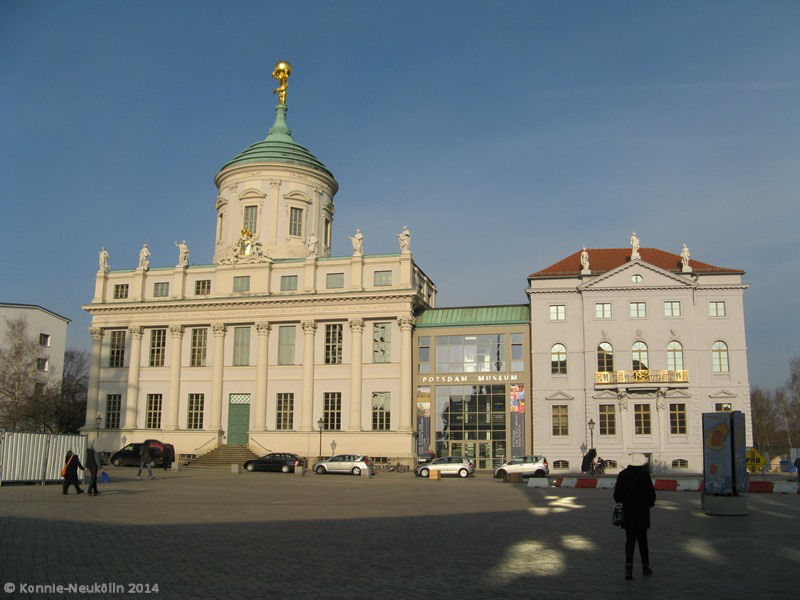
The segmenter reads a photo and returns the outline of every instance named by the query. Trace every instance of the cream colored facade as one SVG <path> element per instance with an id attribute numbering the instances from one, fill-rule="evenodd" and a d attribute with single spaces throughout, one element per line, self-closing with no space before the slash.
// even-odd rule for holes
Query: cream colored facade
<path id="1" fill-rule="evenodd" d="M 546 455 L 554 469 L 580 470 L 582 456 L 592 443 L 602 458 L 614 460 L 623 468 L 630 452 L 650 454 L 655 473 L 702 472 L 702 413 L 718 410 L 742 410 L 748 424 L 747 445 L 751 445 L 749 392 L 744 321 L 742 272 L 717 268 L 681 269 L 679 256 L 642 248 L 642 258 L 613 261 L 611 254 L 625 249 L 588 251 L 591 266 L 593 254 L 613 263 L 599 270 L 590 268 L 582 275 L 578 256 L 529 277 L 531 316 L 534 452 Z M 666 268 L 647 262 L 651 254 L 675 263 L 675 267 Z M 611 349 L 613 365 L 608 363 L 608 353 L 599 358 L 600 345 Z"/>

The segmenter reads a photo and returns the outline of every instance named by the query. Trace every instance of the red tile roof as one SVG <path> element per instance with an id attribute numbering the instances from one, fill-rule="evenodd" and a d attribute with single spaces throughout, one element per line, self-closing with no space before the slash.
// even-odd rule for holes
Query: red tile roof
<path id="1" fill-rule="evenodd" d="M 630 262 L 631 248 L 608 248 L 606 249 L 587 249 L 589 256 L 589 267 L 593 275 L 604 273 Z M 560 261 L 540 271 L 530 274 L 529 278 L 571 277 L 579 276 L 581 271 L 580 258 L 582 250 L 578 250 Z M 653 248 L 640 248 L 639 252 L 642 261 L 674 273 L 680 273 L 682 268 L 680 255 Z M 689 264 L 695 274 L 743 274 L 744 271 L 716 266 L 690 259 Z"/>

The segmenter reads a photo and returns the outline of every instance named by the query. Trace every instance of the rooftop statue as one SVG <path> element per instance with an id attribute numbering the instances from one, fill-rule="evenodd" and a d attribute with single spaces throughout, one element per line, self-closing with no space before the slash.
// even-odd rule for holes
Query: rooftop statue
<path id="1" fill-rule="evenodd" d="M 145 243 L 140 250 L 139 255 L 138 269 L 145 270 L 149 270 L 149 258 L 151 254 L 146 243 Z"/>
<path id="2" fill-rule="evenodd" d="M 401 232 L 399 234 L 395 234 L 398 238 L 401 250 L 401 253 L 406 254 L 410 253 L 410 246 L 411 238 L 409 229 L 404 225 Z"/>
<path id="3" fill-rule="evenodd" d="M 638 237 L 635 231 L 631 234 L 630 242 L 632 250 L 631 255 L 631 260 L 641 259 L 640 258 L 639 250 L 640 246 L 640 242 Z"/>
<path id="4" fill-rule="evenodd" d="M 279 104 L 284 105 L 286 104 L 286 95 L 288 87 L 288 79 L 291 74 L 291 65 L 286 61 L 279 61 L 275 66 L 272 75 L 273 78 L 277 80 L 280 85 L 272 92 L 278 94 Z"/>
<path id="5" fill-rule="evenodd" d="M 318 240 L 315 235 L 311 235 L 307 240 L 306 244 L 308 252 L 308 257 L 316 258 L 318 255 Z"/>
<path id="6" fill-rule="evenodd" d="M 184 239 L 183 241 L 179 243 L 176 240 L 175 244 L 179 249 L 179 259 L 177 267 L 187 267 L 189 263 L 189 248 Z"/>
<path id="7" fill-rule="evenodd" d="M 680 256 L 681 256 L 682 268 L 682 272 L 691 272 L 691 267 L 689 266 L 689 262 L 691 254 L 686 244 L 684 242 L 682 249 Z"/>
<path id="8" fill-rule="evenodd" d="M 589 257 L 587 249 L 584 246 L 580 256 L 581 272 L 583 274 L 588 274 L 591 272 L 589 266 Z"/>
<path id="9" fill-rule="evenodd" d="M 99 253 L 99 271 L 103 273 L 108 273 L 109 269 L 109 254 L 105 248 L 106 247 L 102 247 Z"/>
<path id="10" fill-rule="evenodd" d="M 349 237 L 351 238 L 353 249 L 353 256 L 363 256 L 363 236 L 359 229 L 357 228 L 354 236 Z"/>

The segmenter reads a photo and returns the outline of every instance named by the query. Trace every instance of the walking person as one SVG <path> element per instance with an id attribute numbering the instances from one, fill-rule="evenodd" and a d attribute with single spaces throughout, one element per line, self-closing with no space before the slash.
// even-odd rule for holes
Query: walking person
<path id="1" fill-rule="evenodd" d="M 625 579 L 632 579 L 634 546 L 638 543 L 643 575 L 653 575 L 650 566 L 647 530 L 650 526 L 650 508 L 654 506 L 656 497 L 648 466 L 648 458 L 642 454 L 632 453 L 629 466 L 619 473 L 616 482 L 613 495 L 615 502 L 623 504 L 623 527 L 626 533 L 625 552 Z"/>
<path id="2" fill-rule="evenodd" d="M 153 474 L 152 469 L 150 464 L 152 457 L 148 444 L 143 443 L 140 448 L 140 464 L 139 469 L 137 474 L 137 478 L 141 478 L 142 469 L 146 467 L 148 473 L 149 479 L 154 479 L 155 477 Z"/>
<path id="3" fill-rule="evenodd" d="M 65 465 L 61 472 L 64 479 L 62 490 L 63 494 L 67 496 L 69 486 L 74 484 L 77 494 L 84 493 L 80 486 L 77 474 L 78 467 L 84 472 L 85 468 L 81 463 L 77 455 L 72 452 L 72 450 L 68 450 L 65 459 Z"/>
<path id="4" fill-rule="evenodd" d="M 90 472 L 90 483 L 88 489 L 88 495 L 95 496 L 99 494 L 97 487 L 98 476 L 98 472 L 101 468 L 101 461 L 99 453 L 95 450 L 93 446 L 90 446 L 87 450 L 86 463 L 86 467 Z"/>

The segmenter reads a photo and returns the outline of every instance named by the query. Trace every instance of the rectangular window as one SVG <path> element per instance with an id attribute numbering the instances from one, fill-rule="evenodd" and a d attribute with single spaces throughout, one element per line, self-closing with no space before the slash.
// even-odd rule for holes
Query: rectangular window
<path id="1" fill-rule="evenodd" d="M 671 434 L 687 434 L 686 419 L 686 405 L 682 403 L 670 403 L 670 428 Z"/>
<path id="2" fill-rule="evenodd" d="M 651 434 L 651 412 L 649 404 L 634 404 L 634 416 L 635 434 L 640 435 L 647 435 Z"/>
<path id="3" fill-rule="evenodd" d="M 391 322 L 373 323 L 373 363 L 386 363 L 391 362 Z"/>
<path id="4" fill-rule="evenodd" d="M 506 341 L 505 334 L 491 334 L 487 335 L 449 336 L 439 336 L 435 337 L 436 351 L 436 370 L 440 372 L 449 373 L 501 372 L 506 370 Z"/>
<path id="5" fill-rule="evenodd" d="M 551 321 L 561 320 L 565 320 L 565 305 L 550 305 L 549 310 L 549 317 Z"/>
<path id="6" fill-rule="evenodd" d="M 146 413 L 146 423 L 145 427 L 148 429 L 161 429 L 162 398 L 162 394 L 147 394 Z"/>
<path id="7" fill-rule="evenodd" d="M 326 289 L 339 289 L 344 287 L 344 273 L 327 273 L 326 276 Z"/>
<path id="8" fill-rule="evenodd" d="M 324 233 L 323 242 L 324 247 L 329 247 L 331 238 L 330 236 L 331 232 L 331 221 L 326 217 L 324 220 L 324 225 L 323 229 Z"/>
<path id="9" fill-rule="evenodd" d="M 297 290 L 298 284 L 298 279 L 297 275 L 287 275 L 285 276 L 281 276 L 280 283 L 280 291 L 293 291 Z"/>
<path id="10" fill-rule="evenodd" d="M 293 417 L 294 393 L 277 393 L 277 400 L 276 425 L 276 430 L 293 430 Z"/>
<path id="11" fill-rule="evenodd" d="M 391 412 L 390 401 L 390 392 L 372 392 L 372 429 L 378 431 L 386 431 L 390 430 L 390 416 Z"/>
<path id="12" fill-rule="evenodd" d="M 233 292 L 246 292 L 250 290 L 250 276 L 237 276 L 233 278 Z"/>
<path id="13" fill-rule="evenodd" d="M 327 324 L 325 327 L 325 347 L 324 360 L 325 364 L 342 364 L 342 350 L 343 328 L 342 324 Z"/>
<path id="14" fill-rule="evenodd" d="M 110 349 L 109 362 L 108 366 L 114 368 L 119 368 L 124 366 L 125 342 L 126 332 L 122 330 L 111 331 L 110 340 Z"/>
<path id="15" fill-rule="evenodd" d="M 523 334 L 519 333 L 511 333 L 511 371 L 524 371 L 523 339 L 524 340 Z"/>
<path id="16" fill-rule="evenodd" d="M 113 299 L 124 299 L 128 297 L 129 284 L 115 284 L 113 290 Z"/>
<path id="17" fill-rule="evenodd" d="M 204 394 L 200 393 L 193 393 L 188 395 L 187 428 L 188 429 L 200 430 L 203 429 L 204 423 Z"/>
<path id="18" fill-rule="evenodd" d="M 166 329 L 152 329 L 150 337 L 150 349 L 149 366 L 154 367 L 160 367 L 164 366 L 165 361 Z"/>
<path id="19" fill-rule="evenodd" d="M 169 282 L 158 282 L 154 284 L 154 288 L 153 297 L 168 297 L 169 293 Z"/>
<path id="20" fill-rule="evenodd" d="M 715 411 L 720 412 L 731 412 L 732 410 L 732 404 L 730 403 L 716 403 L 715 406 Z"/>
<path id="21" fill-rule="evenodd" d="M 120 425 L 121 407 L 121 394 L 107 394 L 106 399 L 106 410 L 105 429 L 119 429 Z"/>
<path id="22" fill-rule="evenodd" d="M 612 307 L 611 303 L 595 303 L 595 319 L 612 319 Z"/>
<path id="23" fill-rule="evenodd" d="M 726 316 L 726 305 L 725 301 L 713 301 L 708 303 L 709 311 L 709 316 L 714 318 Z"/>
<path id="24" fill-rule="evenodd" d="M 630 302 L 630 318 L 646 318 L 646 302 Z"/>
<path id="25" fill-rule="evenodd" d="M 341 393 L 337 392 L 325 392 L 323 396 L 323 426 L 324 430 L 341 430 Z"/>
<path id="26" fill-rule="evenodd" d="M 257 231 L 257 224 L 258 206 L 244 206 L 243 224 L 243 228 L 249 231 L 254 235 Z"/>
<path id="27" fill-rule="evenodd" d="M 250 360 L 250 336 L 251 328 L 249 327 L 234 327 L 233 366 L 249 366 Z"/>
<path id="28" fill-rule="evenodd" d="M 37 369 L 40 371 L 48 371 L 49 369 L 49 363 L 47 358 L 38 358 L 37 361 Z"/>
<path id="29" fill-rule="evenodd" d="M 418 351 L 419 355 L 418 362 L 418 368 L 420 374 L 431 373 L 430 352 L 430 336 L 422 336 L 418 338 Z"/>
<path id="30" fill-rule="evenodd" d="M 292 207 L 290 210 L 289 235 L 293 236 L 302 237 L 302 224 L 303 210 L 299 208 Z"/>
<path id="31" fill-rule="evenodd" d="M 382 271 L 374 271 L 374 286 L 378 287 L 383 286 L 392 286 L 392 270 L 384 270 Z"/>
<path id="32" fill-rule="evenodd" d="M 41 333 L 39 337 L 39 345 L 41 346 L 50 347 L 51 343 L 51 337 L 49 334 Z"/>
<path id="33" fill-rule="evenodd" d="M 568 405 L 554 405 L 552 408 L 552 430 L 554 436 L 567 436 L 569 431 L 568 424 Z"/>
<path id="34" fill-rule="evenodd" d="M 195 295 L 210 295 L 211 289 L 211 280 L 196 280 L 195 283 Z"/>
<path id="35" fill-rule="evenodd" d="M 288 326 L 279 326 L 278 345 L 278 365 L 293 365 L 295 362 L 295 337 L 296 327 L 292 325 Z"/>
<path id="36" fill-rule="evenodd" d="M 190 366 L 196 367 L 201 366 L 205 366 L 206 361 L 207 343 L 207 338 L 208 330 L 205 328 L 193 328 L 191 337 L 190 360 Z"/>
<path id="37" fill-rule="evenodd" d="M 616 432 L 615 405 L 611 404 L 599 405 L 599 431 L 600 435 L 615 435 Z"/>
<path id="38" fill-rule="evenodd" d="M 664 301 L 664 317 L 681 317 L 681 307 L 679 301 Z"/>

